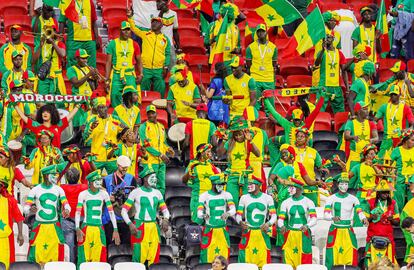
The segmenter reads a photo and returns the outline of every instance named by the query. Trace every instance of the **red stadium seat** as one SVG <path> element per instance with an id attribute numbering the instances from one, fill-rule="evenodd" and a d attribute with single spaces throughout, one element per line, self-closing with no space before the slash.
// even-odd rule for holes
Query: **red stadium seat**
<path id="1" fill-rule="evenodd" d="M 105 23 L 111 18 L 120 17 L 125 17 L 125 21 L 126 19 L 126 12 L 125 7 L 120 8 L 116 7 L 112 7 L 114 8 L 108 8 L 103 10 L 102 12 L 102 16 Z"/>
<path id="2" fill-rule="evenodd" d="M 394 75 L 395 74 L 391 71 L 386 69 L 384 70 L 379 70 L 379 78 L 381 82 L 385 81 Z"/>
<path id="3" fill-rule="evenodd" d="M 22 35 L 21 38 L 21 42 L 25 43 L 32 48 L 33 51 L 34 48 L 34 37 L 32 36 L 26 35 Z"/>
<path id="4" fill-rule="evenodd" d="M 2 46 L 7 42 L 6 35 L 0 35 L 0 48 Z"/>
<path id="5" fill-rule="evenodd" d="M 10 31 L 10 27 L 15 24 L 16 24 L 20 25 L 23 29 L 23 31 L 31 31 L 31 19 L 29 16 L 25 15 L 5 15 L 4 18 L 4 24 L 5 34 L 8 35 L 9 35 Z"/>
<path id="6" fill-rule="evenodd" d="M 340 2 L 336 2 L 324 1 L 323 5 L 322 3 L 321 6 L 321 11 L 324 12 L 331 10 L 348 9 L 349 9 L 349 4 L 342 3 Z"/>
<path id="7" fill-rule="evenodd" d="M 2 18 L 4 14 L 11 15 L 27 15 L 28 13 L 28 3 L 27 1 L 19 0 L 5 0 L 0 2 L 0 15 Z"/>
<path id="8" fill-rule="evenodd" d="M 208 73 L 210 70 L 208 64 L 208 55 L 188 55 L 189 61 L 189 66 L 193 73 L 195 72 L 193 70 L 197 71 L 197 74 L 199 71 L 199 65 L 201 65 L 201 72 L 204 73 Z"/>
<path id="9" fill-rule="evenodd" d="M 297 58 L 281 59 L 279 60 L 280 68 L 280 75 L 286 77 L 289 75 L 310 75 L 309 66 L 309 62 L 306 58 L 300 57 L 295 57 Z"/>
<path id="10" fill-rule="evenodd" d="M 126 3 L 127 5 L 127 0 L 119 0 L 115 1 L 111 0 L 101 0 L 102 10 L 113 8 L 122 8 L 125 12 Z"/>
<path id="11" fill-rule="evenodd" d="M 197 37 L 192 36 L 194 37 L 186 37 L 181 39 L 181 46 L 184 53 L 191 54 L 205 54 L 206 52 L 205 48 L 204 47 L 204 43 L 203 38 L 195 36 Z"/>
<path id="12" fill-rule="evenodd" d="M 180 40 L 182 44 L 186 44 L 191 42 L 186 40 L 189 38 L 196 37 L 201 37 L 201 33 L 199 29 L 191 28 L 181 28 L 181 26 L 178 30 L 180 36 Z"/>
<path id="13" fill-rule="evenodd" d="M 414 59 L 410 59 L 407 63 L 407 71 L 410 73 L 414 73 Z"/>
<path id="14" fill-rule="evenodd" d="M 195 29 L 199 30 L 200 29 L 200 25 L 199 21 L 193 18 L 179 18 L 179 29 L 185 28 L 190 29 Z"/>
<path id="15" fill-rule="evenodd" d="M 348 121 L 348 118 L 349 112 L 339 112 L 334 115 L 334 130 L 337 134 L 339 131 L 339 130 L 342 126 L 342 125 Z"/>
<path id="16" fill-rule="evenodd" d="M 189 19 L 194 18 L 194 15 L 192 10 L 188 9 L 178 9 L 174 11 L 178 12 L 177 13 L 177 15 L 179 19 L 179 28 L 181 24 L 181 20 L 187 18 Z"/>
<path id="17" fill-rule="evenodd" d="M 324 112 L 320 112 L 317 117 L 315 121 L 314 128 L 314 130 L 318 130 L 319 131 L 323 130 L 327 131 L 331 131 L 332 119 L 330 113 Z"/>
<path id="18" fill-rule="evenodd" d="M 209 73 L 201 73 L 201 77 L 200 79 L 203 84 L 204 86 L 205 84 L 205 86 L 210 84 L 211 78 Z M 198 74 L 197 75 L 198 77 Z"/>
<path id="19" fill-rule="evenodd" d="M 312 85 L 312 76 L 308 75 L 291 75 L 286 78 L 286 83 L 287 87 L 311 87 Z"/>
<path id="20" fill-rule="evenodd" d="M 105 23 L 107 27 L 108 31 L 108 35 L 109 39 L 114 39 L 118 37 L 120 32 L 121 22 L 126 20 L 128 18 L 125 16 L 121 16 L 119 17 L 112 17 L 107 19 Z"/>
<path id="21" fill-rule="evenodd" d="M 106 63 L 106 61 L 107 55 L 103 53 L 97 52 L 96 58 L 97 64 L 97 68 L 99 72 L 103 72 L 102 75 L 105 75 Z"/>

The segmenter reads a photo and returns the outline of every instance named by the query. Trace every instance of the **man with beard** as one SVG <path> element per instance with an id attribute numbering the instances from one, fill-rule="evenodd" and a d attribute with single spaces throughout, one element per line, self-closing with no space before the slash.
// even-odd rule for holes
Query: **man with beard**
<path id="1" fill-rule="evenodd" d="M 1 87 L 3 91 L 3 95 L 9 95 L 11 90 L 10 86 L 10 82 L 11 83 L 15 80 L 22 81 L 22 77 L 24 72 L 27 71 L 23 68 L 23 64 L 24 56 L 20 51 L 14 50 L 11 54 L 10 58 L 12 61 L 12 67 L 9 69 L 4 71 L 3 74 L 1 81 Z"/>
<path id="2" fill-rule="evenodd" d="M 7 71 L 13 69 L 15 65 L 13 59 L 14 58 L 12 55 L 14 51 L 17 51 L 19 56 L 20 54 L 22 58 L 20 66 L 18 67 L 24 70 L 28 69 L 29 70 L 31 69 L 32 57 L 32 52 L 30 47 L 26 43 L 21 42 L 22 28 L 21 26 L 15 24 L 10 27 L 11 40 L 5 44 L 0 48 L 0 72 L 4 76 Z M 19 79 L 22 77 L 12 78 L 15 79 Z"/>

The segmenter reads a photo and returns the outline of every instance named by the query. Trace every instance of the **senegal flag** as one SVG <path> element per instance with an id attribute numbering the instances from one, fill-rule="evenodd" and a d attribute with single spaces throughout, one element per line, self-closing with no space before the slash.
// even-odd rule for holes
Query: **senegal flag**
<path id="1" fill-rule="evenodd" d="M 285 50 L 282 53 L 281 57 L 291 57 L 301 55 L 311 48 L 315 46 L 315 44 L 326 36 L 325 25 L 319 7 L 316 7 L 306 18 L 299 26 L 295 31 L 293 36 L 289 40 Z"/>
<path id="2" fill-rule="evenodd" d="M 390 42 L 388 34 L 389 31 L 388 27 L 387 18 L 384 0 L 382 0 L 381 3 L 378 13 L 376 25 L 376 30 L 379 30 L 381 33 L 381 46 L 383 51 L 389 51 L 390 49 Z"/>
<path id="3" fill-rule="evenodd" d="M 275 26 L 280 26 L 291 23 L 297 19 L 302 18 L 302 17 L 298 10 L 289 2 L 285 0 L 274 0 L 270 2 L 261 6 L 255 10 L 258 15 L 262 17 L 265 21 L 268 27 Z"/>
<path id="4" fill-rule="evenodd" d="M 67 18 L 73 22 L 78 23 L 79 21 L 79 14 L 77 10 L 76 9 L 76 5 L 75 0 L 43 0 L 43 3 L 50 6 L 57 7 L 61 10 L 61 14 L 65 15 Z"/>
<path id="5" fill-rule="evenodd" d="M 181 9 L 185 9 L 190 8 L 190 9 L 194 8 L 199 5 L 201 1 L 195 1 L 190 3 L 184 0 L 172 0 L 172 4 L 173 2 L 177 8 Z"/>
<path id="6" fill-rule="evenodd" d="M 225 61 L 224 60 L 224 50 L 227 32 L 229 23 L 228 22 L 227 14 L 226 14 L 223 19 L 220 27 L 219 32 L 216 38 L 216 42 L 214 47 L 211 53 L 213 58 L 210 73 L 212 75 L 214 75 L 214 67 L 216 63 Z"/>

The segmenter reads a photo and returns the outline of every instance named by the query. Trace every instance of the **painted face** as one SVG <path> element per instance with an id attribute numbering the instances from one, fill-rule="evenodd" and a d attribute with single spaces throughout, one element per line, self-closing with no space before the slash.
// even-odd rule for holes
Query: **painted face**
<path id="1" fill-rule="evenodd" d="M 98 179 L 100 180 L 95 180 L 93 183 L 94 188 L 99 189 L 102 187 L 102 179 Z"/>
<path id="2" fill-rule="evenodd" d="M 342 182 L 338 184 L 338 189 L 342 192 L 344 193 L 347 192 L 349 184 L 345 182 Z"/>
<path id="3" fill-rule="evenodd" d="M 155 188 L 157 184 L 158 179 L 157 178 L 156 174 L 152 174 L 148 177 L 148 181 L 147 179 L 149 185 L 153 188 Z"/>
<path id="4" fill-rule="evenodd" d="M 218 185 L 216 185 L 216 189 L 218 193 L 221 193 L 224 189 L 224 185 L 220 184 Z"/>
<path id="5" fill-rule="evenodd" d="M 292 196 L 296 194 L 296 187 L 292 186 L 289 186 L 288 188 L 288 192 L 290 196 Z"/>
<path id="6" fill-rule="evenodd" d="M 247 188 L 249 193 L 251 193 L 255 191 L 256 187 L 256 185 L 252 183 L 249 183 Z"/>

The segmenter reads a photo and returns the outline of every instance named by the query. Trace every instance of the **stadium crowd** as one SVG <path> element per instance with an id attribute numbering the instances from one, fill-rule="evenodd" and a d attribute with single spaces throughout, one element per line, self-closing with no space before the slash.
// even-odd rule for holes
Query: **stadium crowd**
<path id="1" fill-rule="evenodd" d="M 118 26 L 118 36 L 103 44 L 98 27 L 100 3 L 90 0 L 69 0 L 77 16 L 50 6 L 52 1 L 30 0 L 32 30 L 27 32 L 20 24 L 13 24 L 5 31 L 9 39 L 0 49 L 1 94 L 0 173 L 0 260 L 7 269 L 14 262 L 17 245 L 22 246 L 28 237 L 27 260 L 42 265 L 51 262 L 68 260 L 78 265 L 85 262 L 106 262 L 110 247 L 130 246 L 133 261 L 149 265 L 160 263 L 161 243 L 172 243 L 172 239 L 184 241 L 187 250 L 199 250 L 199 263 L 212 265 L 212 269 L 226 269 L 231 253 L 232 244 L 237 244 L 237 262 L 255 264 L 260 268 L 273 262 L 272 249 L 280 249 L 282 262 L 295 267 L 313 262 L 313 228 L 322 220 L 329 221 L 324 262 L 328 270 L 338 265 L 378 268 L 383 263 L 396 270 L 401 265 L 414 266 L 414 90 L 414 74 L 408 71 L 410 62 L 414 57 L 414 0 L 406 0 L 367 4 L 354 11 L 360 20 L 345 40 L 337 28 L 343 22 L 356 21 L 354 14 L 342 15 L 342 11 L 323 11 L 322 39 L 312 40 L 312 49 L 295 58 L 286 57 L 275 43 L 305 35 L 302 27 L 312 15 L 307 13 L 325 3 L 310 3 L 306 0 L 272 0 L 295 7 L 301 17 L 280 27 L 258 22 L 242 40 L 240 26 L 250 22 L 248 12 L 231 0 L 220 0 L 209 3 L 214 14 L 208 16 L 199 8 L 193 10 L 204 37 L 211 77 L 208 83 L 192 67 L 194 63 L 180 36 L 178 14 L 167 0 L 146 1 L 136 0 L 124 7 L 124 19 Z M 311 82 L 308 86 L 299 75 L 291 86 L 279 84 L 283 68 L 289 64 L 294 67 L 296 59 L 307 59 Z M 167 194 L 172 169 L 180 171 L 180 185 L 189 187 L 188 203 L 178 193 Z M 403 257 L 397 262 L 396 230 L 403 233 L 406 245 Z M 318 124 L 327 115 L 334 115 L 336 130 L 321 131 Z M 355 229 L 365 228 L 366 236 L 363 255 L 359 253 Z M 379 24 L 384 6 L 388 16 L 389 34 L 385 39 Z M 180 228 L 173 220 L 180 213 L 188 213 L 188 217 Z M 106 53 L 104 69 L 97 68 L 97 56 Z M 181 8 L 192 10 L 190 1 L 172 1 Z M 21 40 L 26 35 L 34 36 L 33 48 Z M 230 232 L 230 227 L 240 230 L 236 243 Z M 392 58 L 392 63 L 386 70 L 380 65 Z M 24 225 L 30 229 L 30 235 L 24 235 Z"/>

